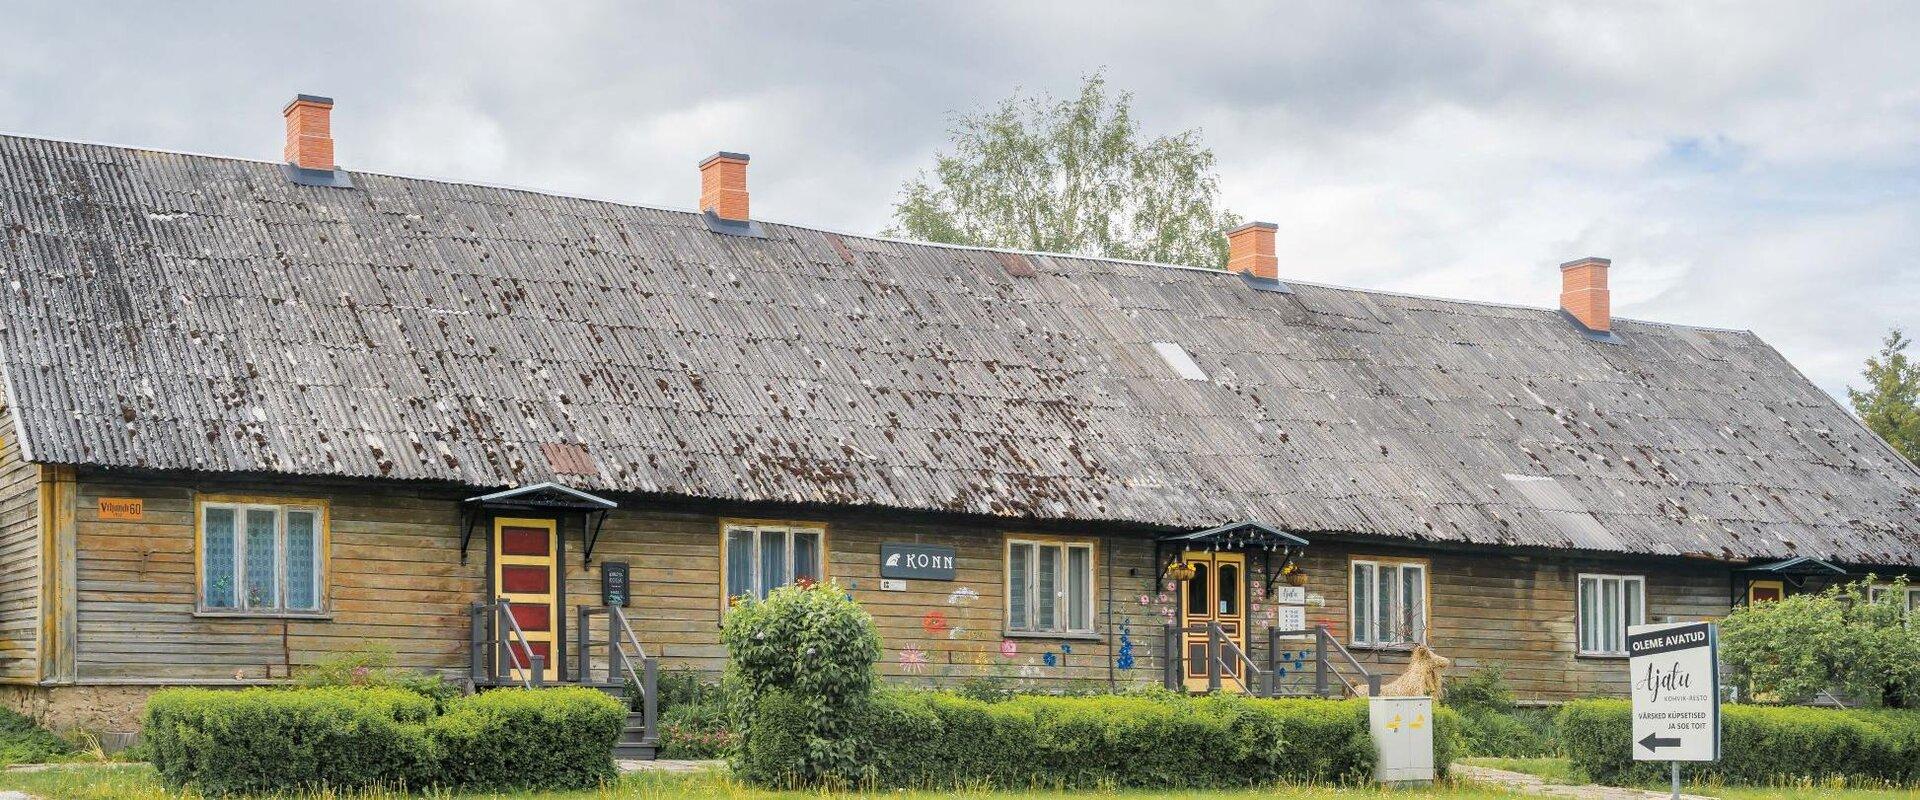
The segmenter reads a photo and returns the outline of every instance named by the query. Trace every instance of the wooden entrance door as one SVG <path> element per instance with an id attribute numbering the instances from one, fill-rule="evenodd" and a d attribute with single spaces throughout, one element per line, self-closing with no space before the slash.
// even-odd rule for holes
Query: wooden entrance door
<path id="1" fill-rule="evenodd" d="M 497 597 L 509 600 L 513 617 L 526 638 L 528 651 L 521 651 L 519 662 L 523 666 L 531 664 L 530 655 L 539 655 L 545 660 L 544 678 L 549 681 L 558 681 L 560 664 L 558 625 L 560 618 L 557 526 L 555 520 L 499 517 L 494 521 L 493 584 Z M 522 649 L 509 631 L 500 631 L 503 638 L 514 643 L 514 650 Z M 525 671 L 515 670 L 516 676 L 525 676 Z"/>
<path id="2" fill-rule="evenodd" d="M 1245 652 L 1245 555 L 1241 553 L 1188 551 L 1181 557 L 1195 568 L 1195 576 L 1186 583 L 1181 604 L 1181 627 L 1183 631 L 1199 630 L 1183 633 L 1185 684 L 1190 691 L 1208 690 L 1209 638 L 1203 627 L 1217 621 L 1226 637 Z M 1241 666 L 1235 658 L 1221 654 L 1227 665 L 1222 674 L 1223 688 L 1238 688 Z"/>

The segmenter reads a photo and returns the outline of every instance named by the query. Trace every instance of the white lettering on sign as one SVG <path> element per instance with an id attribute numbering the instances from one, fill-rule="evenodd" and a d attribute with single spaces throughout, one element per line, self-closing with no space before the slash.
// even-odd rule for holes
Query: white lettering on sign
<path id="1" fill-rule="evenodd" d="M 1689 623 L 1633 626 L 1627 631 L 1632 700 L 1631 750 L 1636 761 L 1718 761 L 1720 741 L 1717 630 L 1711 623 Z"/>
<path id="2" fill-rule="evenodd" d="M 926 569 L 954 569 L 954 557 L 924 553 L 893 553 L 885 560 L 885 566 L 892 567 L 904 567 Z"/>

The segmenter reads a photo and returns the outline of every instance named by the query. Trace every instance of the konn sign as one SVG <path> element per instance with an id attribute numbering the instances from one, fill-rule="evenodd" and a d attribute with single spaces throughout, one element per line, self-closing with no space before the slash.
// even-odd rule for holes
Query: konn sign
<path id="1" fill-rule="evenodd" d="M 906 543 L 883 543 L 881 550 L 881 578 L 935 580 L 952 581 L 955 577 L 955 551 L 952 547 Z"/>

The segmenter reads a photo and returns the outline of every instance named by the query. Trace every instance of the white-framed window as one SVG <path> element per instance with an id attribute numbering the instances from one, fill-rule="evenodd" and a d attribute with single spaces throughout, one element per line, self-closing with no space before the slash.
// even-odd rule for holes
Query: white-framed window
<path id="1" fill-rule="evenodd" d="M 730 522 L 723 525 L 722 554 L 724 577 L 724 600 L 743 596 L 762 600 L 774 589 L 803 580 L 820 581 L 824 576 L 826 534 L 824 526 L 799 523 L 756 523 Z"/>
<path id="2" fill-rule="evenodd" d="M 1010 538 L 1006 545 L 1006 619 L 1009 632 L 1094 634 L 1094 546 L 1091 542 Z"/>
<path id="3" fill-rule="evenodd" d="M 197 568 L 199 573 L 198 608 L 205 613 L 318 613 L 324 609 L 326 572 L 326 510 L 323 504 L 298 502 L 277 503 L 206 500 L 197 505 Z"/>
<path id="4" fill-rule="evenodd" d="M 1905 608 L 1909 613 L 1920 612 L 1920 586 L 1908 586 L 1905 591 Z M 1893 587 L 1876 585 L 1869 587 L 1869 598 L 1871 602 L 1879 602 Z"/>
<path id="5" fill-rule="evenodd" d="M 1625 643 L 1627 626 L 1645 624 L 1645 581 L 1644 576 L 1580 574 L 1578 578 L 1576 604 L 1578 648 L 1580 655 L 1611 656 L 1627 656 Z"/>
<path id="6" fill-rule="evenodd" d="M 1425 642 L 1427 625 L 1428 565 L 1421 561 L 1381 559 L 1355 559 L 1351 561 L 1350 628 L 1350 643 L 1357 646 L 1374 647 L 1390 647 Z"/>

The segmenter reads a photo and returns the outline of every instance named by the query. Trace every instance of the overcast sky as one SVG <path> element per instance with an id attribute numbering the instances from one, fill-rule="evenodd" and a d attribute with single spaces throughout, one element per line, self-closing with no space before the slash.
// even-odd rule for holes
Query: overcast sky
<path id="1" fill-rule="evenodd" d="M 1543 306 L 1557 303 L 1557 263 L 1590 254 L 1612 258 L 1616 315 L 1756 331 L 1831 393 L 1841 394 L 1889 326 L 1920 329 L 1920 6 L 1818 3 L 1494 4 L 1335 3 L 1260 11 L 1227 4 L 879 3 L 493 4 L 33 4 L 0 1 L 0 131 L 279 160 L 281 107 L 296 91 L 334 96 L 338 157 L 345 168 L 506 184 L 649 205 L 691 208 L 697 197 L 696 161 L 719 148 L 751 153 L 754 216 L 858 233 L 884 228 L 899 184 L 942 148 L 951 114 L 990 104 L 1019 88 L 1066 96 L 1093 69 L 1135 95 L 1136 113 L 1149 134 L 1199 127 L 1217 154 L 1225 203 L 1240 215 L 1278 223 L 1282 276 L 1350 286 Z"/>

